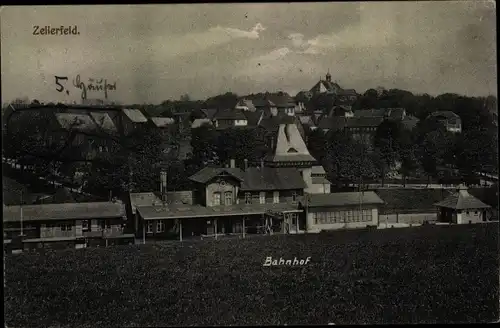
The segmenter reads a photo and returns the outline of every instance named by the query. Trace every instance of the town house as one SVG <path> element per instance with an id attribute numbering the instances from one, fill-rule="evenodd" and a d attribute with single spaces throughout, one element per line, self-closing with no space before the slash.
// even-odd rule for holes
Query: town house
<path id="1" fill-rule="evenodd" d="M 462 125 L 460 117 L 458 115 L 451 111 L 438 111 L 431 113 L 428 117 L 428 118 L 432 118 L 437 120 L 438 121 L 442 124 L 443 124 L 447 131 L 454 133 L 460 133 L 462 130 Z"/>

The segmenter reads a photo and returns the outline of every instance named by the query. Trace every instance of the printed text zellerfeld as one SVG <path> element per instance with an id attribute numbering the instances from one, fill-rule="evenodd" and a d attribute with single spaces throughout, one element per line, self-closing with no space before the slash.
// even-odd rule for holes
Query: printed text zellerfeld
<path id="1" fill-rule="evenodd" d="M 44 26 L 34 25 L 33 28 L 33 35 L 51 35 L 55 36 L 60 35 L 79 35 L 80 33 L 77 26 L 58 26 L 60 27 Z"/>

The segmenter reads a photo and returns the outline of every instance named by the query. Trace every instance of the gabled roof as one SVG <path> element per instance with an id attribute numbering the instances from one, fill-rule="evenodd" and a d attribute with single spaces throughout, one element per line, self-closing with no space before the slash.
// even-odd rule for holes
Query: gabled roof
<path id="1" fill-rule="evenodd" d="M 189 180 L 200 183 L 206 183 L 212 179 L 224 173 L 228 174 L 228 175 L 232 176 L 238 180 L 243 181 L 244 179 L 244 175 L 242 170 L 238 168 L 221 168 L 205 167 L 193 175 L 189 177 Z"/>
<path id="2" fill-rule="evenodd" d="M 22 197 L 24 204 L 32 204 L 36 198 L 29 189 L 28 187 L 20 183 L 15 180 L 5 176 L 4 175 L 2 179 L 3 189 L 3 204 L 8 205 L 20 205 Z"/>
<path id="3" fill-rule="evenodd" d="M 122 109 L 122 111 L 132 122 L 137 123 L 143 123 L 147 122 L 147 119 L 142 113 L 139 109 Z"/>
<path id="4" fill-rule="evenodd" d="M 485 204 L 481 201 L 475 197 L 468 193 L 468 191 L 464 188 L 443 200 L 435 204 L 435 206 L 459 210 L 468 209 L 473 209 L 490 208 L 490 206 Z"/>
<path id="5" fill-rule="evenodd" d="M 323 166 L 319 165 L 314 165 L 316 166 L 312 166 L 311 170 L 311 174 L 314 175 L 322 174 L 326 174 L 326 172 Z"/>
<path id="6" fill-rule="evenodd" d="M 220 110 L 214 115 L 213 119 L 218 120 L 247 120 L 247 119 L 242 109 L 226 109 L 224 110 Z"/>
<path id="7" fill-rule="evenodd" d="M 212 119 L 217 112 L 219 110 L 215 109 L 201 109 L 201 110 L 208 119 Z"/>
<path id="8" fill-rule="evenodd" d="M 299 171 L 295 168 L 289 168 L 249 167 L 244 173 L 244 180 L 241 187 L 241 191 L 248 191 L 252 190 L 256 191 L 261 190 L 281 190 L 302 189 L 306 187 L 303 179 Z"/>
<path id="9" fill-rule="evenodd" d="M 388 112 L 387 115 L 390 119 L 402 121 L 406 115 L 406 110 L 403 108 L 388 108 Z"/>
<path id="10" fill-rule="evenodd" d="M 22 206 L 23 214 L 23 221 L 65 220 L 72 219 L 84 219 L 115 218 L 122 217 L 125 215 L 123 203 L 119 202 L 93 202 L 89 203 L 76 203 L 54 204 L 27 205 Z M 21 206 L 7 206 L 3 208 L 3 222 L 15 222 L 20 221 Z"/>
<path id="11" fill-rule="evenodd" d="M 196 119 L 192 122 L 191 127 L 192 128 L 198 128 L 205 124 L 207 124 L 213 126 L 212 122 L 211 120 L 207 118 L 202 118 L 204 119 Z"/>
<path id="12" fill-rule="evenodd" d="M 255 126 L 259 125 L 262 119 L 264 114 L 263 111 L 245 111 L 244 114 L 248 122 L 248 125 L 251 126 Z"/>
<path id="13" fill-rule="evenodd" d="M 256 109 L 256 108 L 253 103 L 252 100 L 246 99 L 240 99 L 237 104 L 236 107 L 247 107 L 249 111 L 255 111 Z"/>
<path id="14" fill-rule="evenodd" d="M 302 124 L 305 125 L 314 126 L 314 124 L 313 120 L 311 116 L 298 116 L 299 119 Z"/>
<path id="15" fill-rule="evenodd" d="M 341 193 L 319 194 L 309 194 L 307 197 L 307 206 L 312 207 L 330 207 L 353 206 L 359 206 L 359 204 L 366 205 L 381 205 L 385 203 L 375 192 L 371 191 L 366 191 L 364 192 L 347 192 Z"/>
<path id="16" fill-rule="evenodd" d="M 155 125 L 155 126 L 160 128 L 169 126 L 175 123 L 175 121 L 173 118 L 163 117 L 150 117 L 151 122 Z"/>
<path id="17" fill-rule="evenodd" d="M 56 113 L 55 115 L 58 122 L 63 129 L 82 131 L 95 131 L 97 127 L 93 119 L 89 115 L 85 114 L 61 113 Z"/>
<path id="18" fill-rule="evenodd" d="M 365 109 L 363 110 L 358 110 L 354 111 L 354 117 L 385 117 L 386 113 L 386 109 Z"/>
<path id="19" fill-rule="evenodd" d="M 324 116 L 326 117 L 321 118 L 318 123 L 318 128 L 326 130 L 334 130 L 332 131 L 343 130 L 347 125 L 347 118 L 340 116 L 336 116 L 330 117 Z"/>
<path id="20" fill-rule="evenodd" d="M 109 115 L 107 114 L 109 113 L 101 112 L 91 112 L 90 115 L 94 121 L 96 125 L 97 126 L 102 129 L 106 131 L 115 132 L 117 132 L 117 129 L 113 121 Z"/>
<path id="21" fill-rule="evenodd" d="M 451 195 L 450 191 L 446 189 L 414 189 L 403 188 L 399 189 L 379 189 L 375 191 L 385 203 L 381 208 L 381 213 L 385 214 L 396 213 L 434 213 L 436 209 L 434 204 L 442 200 Z"/>
<path id="22" fill-rule="evenodd" d="M 411 115 L 406 115 L 404 119 L 402 121 L 403 125 L 406 129 L 411 130 L 416 127 L 419 121 L 419 119 Z"/>
<path id="23" fill-rule="evenodd" d="M 267 100 L 271 103 L 276 107 L 280 108 L 291 107 L 295 107 L 295 102 L 293 98 L 289 95 L 285 93 L 280 93 L 282 94 L 270 94 L 266 96 Z"/>
<path id="24" fill-rule="evenodd" d="M 377 127 L 384 121 L 384 117 L 354 117 L 350 118 L 347 118 L 346 123 L 346 127 L 351 128 L 360 128 L 373 127 Z"/>
<path id="25" fill-rule="evenodd" d="M 437 111 L 430 114 L 429 117 L 442 117 L 448 120 L 449 119 L 460 119 L 460 117 L 458 115 L 451 111 Z"/>
<path id="26" fill-rule="evenodd" d="M 355 89 L 342 89 L 337 93 L 340 95 L 352 96 L 356 96 L 357 95 L 357 91 L 356 93 Z"/>

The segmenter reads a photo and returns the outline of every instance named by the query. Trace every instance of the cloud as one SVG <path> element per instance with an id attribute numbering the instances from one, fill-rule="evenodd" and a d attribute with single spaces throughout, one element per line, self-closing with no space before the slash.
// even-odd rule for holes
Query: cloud
<path id="1" fill-rule="evenodd" d="M 257 23 L 255 27 L 251 31 L 247 31 L 233 28 L 226 27 L 222 27 L 218 26 L 214 28 L 211 28 L 208 32 L 210 36 L 215 42 L 225 40 L 224 36 L 227 35 L 229 38 L 234 39 L 240 38 L 259 39 L 261 32 L 267 29 L 261 25 L 263 24 Z"/>

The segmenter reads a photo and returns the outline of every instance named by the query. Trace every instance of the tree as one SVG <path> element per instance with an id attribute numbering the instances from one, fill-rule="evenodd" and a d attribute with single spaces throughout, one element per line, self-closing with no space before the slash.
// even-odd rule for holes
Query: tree
<path id="1" fill-rule="evenodd" d="M 403 186 L 407 185 L 406 184 L 407 178 L 411 176 L 415 173 L 419 166 L 417 154 L 417 150 L 418 148 L 415 141 L 414 135 L 407 131 L 403 131 L 401 137 L 399 154 L 400 156 L 401 166 L 399 171 L 403 178 Z"/>
<path id="2" fill-rule="evenodd" d="M 217 153 L 221 164 L 224 163 L 228 163 L 231 158 L 241 163 L 246 159 L 251 163 L 255 163 L 260 161 L 260 159 L 264 157 L 266 152 L 266 145 L 263 131 L 260 129 L 256 129 L 252 130 L 248 129 L 230 128 L 231 129 L 226 129 L 220 132 L 217 141 Z"/>
<path id="3" fill-rule="evenodd" d="M 377 159 L 379 159 L 378 166 L 381 173 L 382 182 L 382 186 L 384 186 L 386 173 L 393 168 L 396 163 L 400 160 L 401 140 L 401 136 L 403 129 L 401 123 L 391 120 L 386 120 L 377 127 L 374 139 L 374 143 Z"/>
<path id="4" fill-rule="evenodd" d="M 203 104 L 204 108 L 217 109 L 231 109 L 235 107 L 238 101 L 238 95 L 234 93 L 230 92 L 227 92 L 227 93 L 208 98 Z"/>
<path id="5" fill-rule="evenodd" d="M 312 130 L 307 128 L 306 132 L 307 140 L 307 146 L 309 151 L 314 158 L 319 161 L 322 162 L 326 154 L 325 150 L 326 148 L 326 135 L 322 129 L 316 129 Z"/>
<path id="6" fill-rule="evenodd" d="M 183 94 L 182 96 L 181 94 L 180 101 L 185 102 L 187 102 L 191 100 L 189 95 L 187 94 Z"/>
<path id="7" fill-rule="evenodd" d="M 190 159 L 190 167 L 194 167 L 190 170 L 198 170 L 206 166 L 211 165 L 217 165 L 220 163 L 217 150 L 218 136 L 217 132 L 212 126 L 208 125 L 203 125 L 197 128 L 192 129 L 191 144 L 192 151 L 192 155 Z"/>

